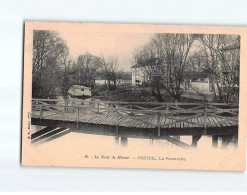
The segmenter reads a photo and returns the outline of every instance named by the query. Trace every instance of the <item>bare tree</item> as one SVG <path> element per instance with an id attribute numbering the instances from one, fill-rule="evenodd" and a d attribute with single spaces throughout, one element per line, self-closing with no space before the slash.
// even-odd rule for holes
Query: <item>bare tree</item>
<path id="1" fill-rule="evenodd" d="M 68 91 L 71 86 L 71 81 L 70 76 L 72 60 L 70 59 L 69 58 L 69 52 L 65 52 L 62 54 L 61 63 L 62 64 L 61 71 L 61 76 L 60 74 L 61 78 L 60 77 L 61 85 L 61 92 L 63 96 L 63 97 L 66 101 L 68 98 Z"/>
<path id="2" fill-rule="evenodd" d="M 161 69 L 162 75 L 162 81 L 164 81 L 164 88 L 174 99 L 179 100 L 181 99 L 182 90 L 181 89 L 181 84 L 183 80 L 183 77 L 186 65 L 188 65 L 189 53 L 190 50 L 192 46 L 194 39 L 192 35 L 186 34 L 156 34 L 154 40 L 157 45 L 158 49 L 158 56 L 163 59 L 165 60 Z"/>
<path id="3" fill-rule="evenodd" d="M 101 65 L 101 60 L 99 57 L 86 53 L 84 54 L 79 56 L 76 63 L 75 62 L 73 66 L 74 76 L 74 84 L 77 84 L 86 86 L 90 86 L 90 87 L 94 85 L 94 81 L 96 73 L 96 72 L 99 68 Z"/>
<path id="4" fill-rule="evenodd" d="M 135 61 L 139 63 L 144 63 L 143 67 L 146 73 L 147 79 L 150 83 L 153 95 L 155 95 L 159 101 L 163 101 L 160 89 L 164 88 L 166 92 L 176 100 L 180 100 L 182 92 L 181 85 L 185 68 L 188 63 L 189 56 L 189 52 L 192 46 L 194 39 L 193 35 L 185 34 L 161 34 L 159 33 L 154 35 L 154 36 L 150 42 L 140 50 L 139 50 L 135 56 Z M 154 67 L 154 63 L 148 64 L 148 59 L 153 59 L 158 59 L 158 63 Z"/>
<path id="5" fill-rule="evenodd" d="M 202 67 L 209 77 L 211 82 L 211 86 L 215 97 L 215 101 L 229 103 L 238 101 L 239 93 L 239 85 L 240 63 L 240 37 L 236 35 L 204 35 L 202 39 L 202 46 L 204 53 L 203 52 L 205 62 L 203 67 Z"/>
<path id="6" fill-rule="evenodd" d="M 105 77 L 107 81 L 108 87 L 113 88 L 111 89 L 116 89 L 117 80 L 119 75 L 119 70 L 118 57 L 114 56 L 110 56 L 110 57 L 106 59 L 102 54 L 101 61 L 101 68 L 105 75 Z"/>
<path id="7" fill-rule="evenodd" d="M 59 86 L 59 81 L 58 77 L 60 73 L 61 59 L 63 54 L 68 52 L 68 48 L 66 44 L 56 32 L 52 31 L 38 30 L 33 30 L 33 59 L 32 80 L 33 78 L 32 85 L 32 91 L 33 97 L 39 97 L 48 98 L 52 96 L 56 95 L 56 91 Z"/>
<path id="8" fill-rule="evenodd" d="M 149 43 L 142 47 L 137 49 L 134 54 L 134 62 L 140 66 L 145 73 L 145 79 L 151 87 L 152 93 L 159 101 L 163 101 L 161 91 L 162 88 L 176 100 L 181 100 L 182 90 L 181 85 L 186 79 L 185 71 L 188 71 L 198 73 L 205 75 L 209 78 L 212 89 L 214 93 L 215 101 L 220 102 L 233 102 L 238 100 L 239 92 L 239 78 L 240 56 L 240 37 L 236 35 L 213 35 L 191 34 L 155 34 Z M 206 96 L 195 88 L 194 90 L 206 100 Z M 197 41 L 196 48 L 191 49 L 195 41 Z M 159 63 L 152 63 L 155 59 Z"/>

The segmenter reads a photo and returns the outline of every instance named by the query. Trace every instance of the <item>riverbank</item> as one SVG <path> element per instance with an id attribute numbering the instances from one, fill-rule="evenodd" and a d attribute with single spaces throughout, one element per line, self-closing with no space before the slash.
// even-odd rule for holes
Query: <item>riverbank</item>
<path id="1" fill-rule="evenodd" d="M 158 102 L 158 100 L 152 95 L 151 90 L 149 87 L 138 87 L 134 88 L 134 87 L 130 85 L 128 86 L 117 86 L 116 89 L 112 90 L 110 89 L 105 86 L 101 85 L 102 86 L 95 86 L 95 87 L 92 91 L 92 96 L 98 99 L 105 101 L 114 101 L 135 102 Z M 181 101 L 182 102 L 202 102 L 205 100 L 202 98 L 194 98 L 195 95 L 194 93 L 194 96 L 182 96 Z M 174 102 L 175 100 L 168 94 L 164 91 L 162 91 L 163 96 L 162 96 L 165 102 Z"/>
<path id="2" fill-rule="evenodd" d="M 156 98 L 152 96 L 148 89 L 141 89 L 143 90 L 137 89 L 136 90 L 132 87 L 134 86 L 117 86 L 117 88 L 113 90 L 110 89 L 105 86 L 96 86 L 94 90 L 92 90 L 92 94 L 94 98 L 95 97 L 105 101 L 116 101 L 135 102 L 155 102 L 156 100 Z"/>

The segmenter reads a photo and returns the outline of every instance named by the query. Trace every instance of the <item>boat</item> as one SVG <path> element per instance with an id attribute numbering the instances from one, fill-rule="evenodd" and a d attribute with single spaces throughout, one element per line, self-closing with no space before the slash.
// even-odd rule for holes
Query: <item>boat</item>
<path id="1" fill-rule="evenodd" d="M 68 91 L 69 96 L 72 98 L 86 99 L 91 97 L 91 89 L 89 87 L 77 85 L 73 85 L 73 87 L 72 85 Z"/>

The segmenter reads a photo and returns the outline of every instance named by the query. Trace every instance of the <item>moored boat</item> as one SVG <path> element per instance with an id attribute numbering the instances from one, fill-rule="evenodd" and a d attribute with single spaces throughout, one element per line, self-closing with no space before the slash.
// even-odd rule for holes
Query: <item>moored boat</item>
<path id="1" fill-rule="evenodd" d="M 70 96 L 70 97 L 74 98 L 85 99 L 91 97 L 91 89 L 88 87 L 77 85 L 73 85 L 68 91 L 68 92 Z"/>

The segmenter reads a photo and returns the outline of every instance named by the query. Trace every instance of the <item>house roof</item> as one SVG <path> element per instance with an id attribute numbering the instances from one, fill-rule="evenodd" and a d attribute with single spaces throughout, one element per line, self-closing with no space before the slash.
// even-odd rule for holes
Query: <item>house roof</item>
<path id="1" fill-rule="evenodd" d="M 72 88 L 86 89 L 91 89 L 89 87 L 78 85 L 73 85 Z"/>
<path id="2" fill-rule="evenodd" d="M 136 68 L 143 67 L 150 65 L 154 66 L 157 65 L 161 65 L 159 64 L 163 63 L 163 59 L 159 58 L 152 58 L 148 59 L 139 63 L 136 64 L 132 66 L 132 68 Z"/>

